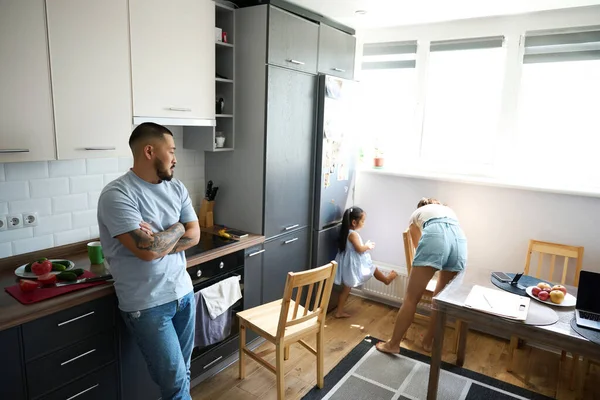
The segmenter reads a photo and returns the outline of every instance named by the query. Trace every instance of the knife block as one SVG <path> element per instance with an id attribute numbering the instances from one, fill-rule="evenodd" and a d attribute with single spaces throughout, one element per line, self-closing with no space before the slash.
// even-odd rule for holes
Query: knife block
<path id="1" fill-rule="evenodd" d="M 200 227 L 209 228 L 214 225 L 213 213 L 214 205 L 214 201 L 210 201 L 205 198 L 202 201 L 199 214 L 199 223 Z"/>

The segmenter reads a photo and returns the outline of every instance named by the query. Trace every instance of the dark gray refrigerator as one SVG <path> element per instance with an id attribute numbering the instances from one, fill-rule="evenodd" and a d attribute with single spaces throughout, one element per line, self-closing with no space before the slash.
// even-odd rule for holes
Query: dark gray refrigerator
<path id="1" fill-rule="evenodd" d="M 356 86 L 356 82 L 326 75 L 318 75 L 318 98 L 315 177 L 315 192 L 313 198 L 312 247 L 312 268 L 321 266 L 336 258 L 337 242 L 343 214 L 345 209 L 353 205 L 357 152 L 355 129 L 357 125 L 354 121 L 353 102 Z M 330 301 L 329 310 L 337 305 L 337 292 L 339 288 L 335 288 Z"/>

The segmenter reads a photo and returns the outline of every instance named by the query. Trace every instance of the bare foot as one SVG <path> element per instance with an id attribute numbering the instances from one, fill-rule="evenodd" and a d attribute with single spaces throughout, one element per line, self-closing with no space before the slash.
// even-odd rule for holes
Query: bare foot
<path id="1" fill-rule="evenodd" d="M 400 354 L 400 348 L 398 347 L 394 348 L 390 346 L 389 342 L 380 342 L 376 344 L 377 351 L 378 350 L 385 353 L 396 354 Z"/>
<path id="2" fill-rule="evenodd" d="M 421 334 L 422 341 L 421 345 L 422 345 L 423 350 L 428 353 L 431 353 L 432 349 L 433 339 L 425 339 Z"/>
<path id="3" fill-rule="evenodd" d="M 392 270 L 387 276 L 387 282 L 384 284 L 388 285 L 391 284 L 392 281 L 398 276 L 397 272 Z"/>
<path id="4" fill-rule="evenodd" d="M 335 318 L 346 318 L 351 317 L 351 315 L 347 313 L 344 312 L 340 313 L 336 312 L 334 315 Z"/>

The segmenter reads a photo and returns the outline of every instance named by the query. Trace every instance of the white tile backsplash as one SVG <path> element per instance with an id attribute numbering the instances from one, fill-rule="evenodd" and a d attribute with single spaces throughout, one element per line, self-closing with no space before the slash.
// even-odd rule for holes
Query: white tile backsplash
<path id="1" fill-rule="evenodd" d="M 54 240 L 52 235 L 46 235 L 44 236 L 34 237 L 26 239 L 18 240 L 12 242 L 13 246 L 13 254 L 21 254 L 49 248 L 54 246 Z"/>
<path id="2" fill-rule="evenodd" d="M 103 175 L 86 175 L 84 176 L 77 176 L 69 178 L 70 182 L 70 193 L 73 194 L 85 193 L 99 191 L 104 187 L 104 179 Z"/>
<path id="3" fill-rule="evenodd" d="M 25 199 L 29 198 L 29 183 L 26 181 L 20 181 L 18 182 L 0 182 L 0 201 L 9 201 L 16 200 Z"/>
<path id="4" fill-rule="evenodd" d="M 48 177 L 48 162 L 29 162 L 27 163 L 9 163 L 5 164 L 5 179 L 8 181 L 17 181 L 35 179 L 44 178 Z"/>
<path id="5" fill-rule="evenodd" d="M 45 162 L 0 164 L 0 216 L 12 212 L 37 211 L 39 216 L 38 226 L 0 232 L 0 258 L 99 237 L 96 215 L 98 199 L 102 189 L 107 183 L 120 176 L 132 167 L 134 160 L 130 157 L 116 158 L 67 160 Z M 174 134 L 177 148 L 176 154 L 178 161 L 175 177 L 183 182 L 187 187 L 194 205 L 198 204 L 203 195 L 205 185 L 204 174 L 204 153 L 183 149 L 181 127 L 169 127 Z"/>
<path id="6" fill-rule="evenodd" d="M 30 194 L 31 198 L 44 198 L 68 194 L 69 192 L 69 178 L 63 177 L 65 178 L 37 179 L 29 181 L 30 185 Z"/>
<path id="7" fill-rule="evenodd" d="M 86 159 L 80 159 L 78 160 L 71 160 L 49 161 L 49 177 L 67 177 L 81 175 L 86 175 Z"/>
<path id="8" fill-rule="evenodd" d="M 118 172 L 118 158 L 97 158 L 95 159 L 86 159 L 87 174 L 97 174 L 114 173 Z"/>

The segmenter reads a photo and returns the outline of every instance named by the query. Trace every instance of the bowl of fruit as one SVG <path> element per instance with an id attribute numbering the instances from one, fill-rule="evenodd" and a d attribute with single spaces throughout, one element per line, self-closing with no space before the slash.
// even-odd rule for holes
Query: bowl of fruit
<path id="1" fill-rule="evenodd" d="M 567 289 L 562 285 L 551 285 L 545 282 L 541 282 L 534 286 L 526 287 L 526 293 L 531 297 L 543 303 L 554 306 L 571 307 L 575 306 L 576 302 L 576 298 L 567 292 Z"/>

